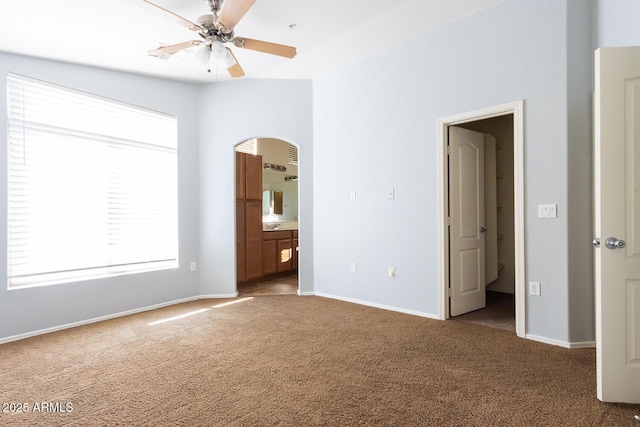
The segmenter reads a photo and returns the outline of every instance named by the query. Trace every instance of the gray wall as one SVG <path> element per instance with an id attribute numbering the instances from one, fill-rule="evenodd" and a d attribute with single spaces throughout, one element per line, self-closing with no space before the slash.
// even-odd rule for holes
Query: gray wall
<path id="1" fill-rule="evenodd" d="M 17 73 L 177 116 L 179 123 L 179 248 L 180 269 L 122 276 L 111 278 L 7 291 L 5 281 L 0 287 L 0 340 L 99 317 L 192 297 L 198 294 L 198 274 L 189 272 L 189 261 L 197 261 L 199 236 L 198 187 L 198 111 L 193 101 L 197 96 L 197 86 L 116 72 L 0 53 L 0 117 L 6 117 L 6 84 L 3 77 L 9 72 Z M 6 224 L 6 150 L 0 150 L 1 179 L 0 183 L 1 223 Z M 6 260 L 6 227 L 0 227 L 0 258 Z M 0 120 L 0 134 L 6 146 L 6 120 Z M 6 261 L 0 265 L 0 277 L 6 278 Z"/>
<path id="2" fill-rule="evenodd" d="M 542 296 L 527 299 L 527 335 L 565 343 L 570 342 L 568 256 L 571 246 L 568 225 L 568 169 L 569 145 L 567 35 L 570 28 L 567 1 L 510 0 L 314 81 L 315 243 L 315 290 L 319 293 L 439 316 L 438 298 L 436 164 L 436 119 L 521 99 L 525 99 L 525 209 L 527 281 L 542 282 Z M 559 216 L 555 220 L 537 219 L 537 204 L 557 203 Z M 320 206 L 334 205 L 338 217 L 321 215 Z M 588 93 L 588 67 L 580 77 L 582 93 Z M 390 201 L 385 198 L 387 188 L 395 187 L 397 199 Z M 387 278 L 386 266 L 396 266 L 396 279 Z M 349 191 L 357 191 L 357 202 L 349 203 Z M 349 272 L 349 262 L 358 263 L 358 273 Z M 593 313 L 587 309 L 585 324 L 593 323 Z M 576 332 L 578 336 L 591 334 L 589 328 Z M 579 237 L 587 239 L 590 232 L 585 229 Z M 582 117 L 581 125 L 588 128 L 591 124 Z M 588 189 L 589 181 L 576 186 Z M 335 175 L 332 170 L 346 171 Z"/>
<path id="3" fill-rule="evenodd" d="M 567 249 L 568 271 L 568 290 L 569 342 L 576 343 L 593 341 L 595 336 L 595 313 L 593 267 L 593 204 L 592 195 L 593 191 L 592 156 L 593 149 L 592 138 L 592 113 L 593 50 L 591 44 L 591 6 L 588 1 L 570 0 L 568 4 L 567 53 L 567 117 L 568 123 L 567 134 L 567 184 L 568 188 L 567 217 L 567 230 L 569 242 Z"/>
<path id="4" fill-rule="evenodd" d="M 640 16 L 640 2 L 636 0 L 591 0 L 593 15 L 593 26 L 592 37 L 595 48 L 602 47 L 629 46 L 640 45 L 640 32 L 638 22 L 638 16 Z"/>

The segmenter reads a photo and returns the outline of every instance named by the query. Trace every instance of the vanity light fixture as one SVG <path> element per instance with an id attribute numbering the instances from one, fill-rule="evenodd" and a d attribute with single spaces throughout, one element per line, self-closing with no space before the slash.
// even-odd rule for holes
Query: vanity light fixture
<path id="1" fill-rule="evenodd" d="M 286 167 L 281 165 L 277 165 L 268 163 L 264 163 L 263 168 L 266 170 L 281 172 L 286 172 Z"/>

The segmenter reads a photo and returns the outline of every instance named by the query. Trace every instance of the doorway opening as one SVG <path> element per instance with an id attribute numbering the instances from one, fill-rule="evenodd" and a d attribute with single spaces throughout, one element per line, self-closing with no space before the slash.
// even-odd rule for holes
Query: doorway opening
<path id="1" fill-rule="evenodd" d="M 468 316 L 472 322 L 474 317 L 481 318 L 495 310 L 494 326 L 501 325 L 507 330 L 509 320 L 504 320 L 502 305 L 514 304 L 515 318 L 510 320 L 518 336 L 524 337 L 526 333 L 525 322 L 524 193 L 523 176 L 523 101 L 520 101 L 443 118 L 438 121 L 439 181 L 439 237 L 440 271 L 439 278 L 441 319 L 448 319 L 467 310 L 475 310 L 488 303 L 494 306 L 483 313 L 479 310 Z M 472 225 L 471 232 L 478 237 L 476 247 L 464 253 L 459 251 L 458 236 L 452 229 L 451 211 L 460 200 L 461 189 L 466 193 L 470 187 L 475 189 L 475 183 L 465 184 L 469 174 L 465 167 L 462 174 L 450 165 L 450 132 L 454 127 L 480 134 L 479 148 L 483 151 L 487 145 L 488 176 L 485 178 L 485 156 L 472 149 L 466 151 L 472 155 L 466 159 L 474 164 L 483 162 L 474 173 L 482 187 L 467 194 L 462 200 L 477 201 L 479 215 L 469 219 Z M 464 299 L 469 296 L 464 294 L 476 293 L 481 300 L 469 306 Z M 486 197 L 484 193 L 485 180 L 488 188 Z M 485 210 L 487 219 L 493 225 L 486 225 Z M 468 207 L 463 207 L 463 212 L 469 212 Z M 479 322 L 493 323 L 491 319 Z M 496 137 L 491 144 L 491 136 Z M 453 170 L 455 177 L 450 177 Z M 461 300 L 465 303 L 456 305 Z"/>
<path id="2" fill-rule="evenodd" d="M 283 140 L 272 138 L 255 138 L 239 144 L 235 147 L 236 168 L 236 283 L 238 296 L 298 294 L 299 290 L 298 275 L 298 255 L 299 251 L 298 220 L 299 191 L 298 180 L 298 147 Z"/>

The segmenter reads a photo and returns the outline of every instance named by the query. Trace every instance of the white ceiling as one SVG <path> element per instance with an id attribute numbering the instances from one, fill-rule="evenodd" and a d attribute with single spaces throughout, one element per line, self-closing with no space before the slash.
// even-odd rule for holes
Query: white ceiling
<path id="1" fill-rule="evenodd" d="M 230 46 L 247 75 L 243 78 L 312 78 L 341 67 L 443 25 L 505 0 L 343 0 L 333 4 L 318 0 L 258 0 L 235 28 L 236 36 L 258 39 L 297 47 L 298 54 L 293 60 Z M 169 14 L 160 13 L 140 0 L 0 0 L 0 50 L 20 54 L 193 82 L 212 82 L 230 79 L 224 67 L 213 66 L 210 75 L 188 50 L 166 61 L 148 56 L 146 52 L 163 44 L 168 45 L 190 40 L 198 40 L 199 36 L 172 20 Z M 209 10 L 202 0 L 154 0 L 156 4 L 192 21 Z"/>

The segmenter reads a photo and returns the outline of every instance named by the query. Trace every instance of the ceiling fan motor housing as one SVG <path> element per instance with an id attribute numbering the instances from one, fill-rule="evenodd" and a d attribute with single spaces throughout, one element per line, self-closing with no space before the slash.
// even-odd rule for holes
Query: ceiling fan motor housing
<path id="1" fill-rule="evenodd" d="M 205 32 L 200 32 L 200 35 L 207 40 L 213 41 L 218 40 L 223 42 L 227 42 L 232 41 L 234 37 L 234 33 L 232 29 L 225 27 L 221 25 L 217 24 L 215 17 L 211 14 L 207 14 L 199 17 L 197 21 L 199 26 L 207 31 Z"/>
<path id="2" fill-rule="evenodd" d="M 215 29 L 214 18 L 212 14 L 206 14 L 199 17 L 198 16 L 197 22 L 200 26 L 209 30 Z"/>

